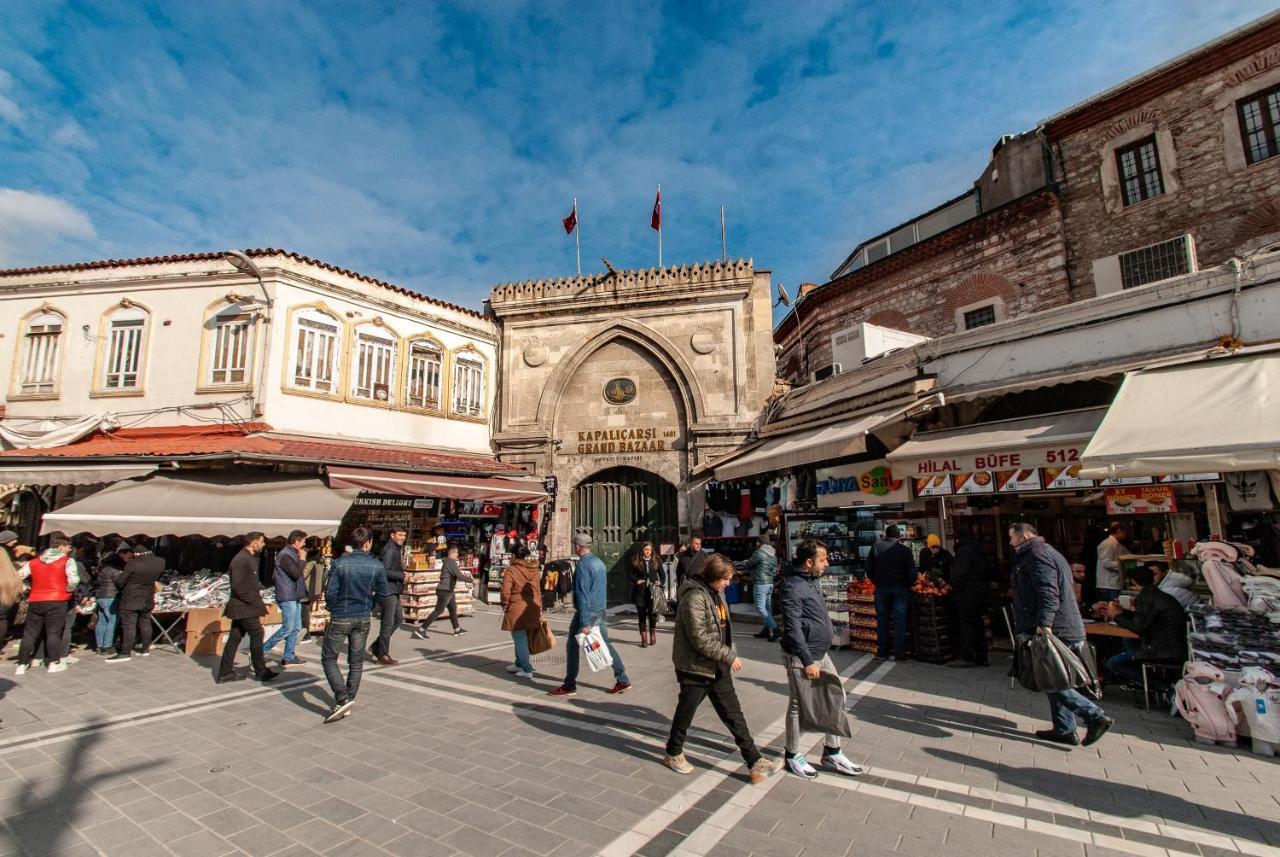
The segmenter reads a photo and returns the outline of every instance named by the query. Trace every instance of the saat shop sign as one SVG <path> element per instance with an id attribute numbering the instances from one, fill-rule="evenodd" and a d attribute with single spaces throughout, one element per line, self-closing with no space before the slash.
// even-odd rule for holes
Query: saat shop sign
<path id="1" fill-rule="evenodd" d="M 816 488 L 818 507 L 825 508 L 905 503 L 911 500 L 910 481 L 895 474 L 888 461 L 879 460 L 840 467 L 819 469 L 816 473 Z"/>

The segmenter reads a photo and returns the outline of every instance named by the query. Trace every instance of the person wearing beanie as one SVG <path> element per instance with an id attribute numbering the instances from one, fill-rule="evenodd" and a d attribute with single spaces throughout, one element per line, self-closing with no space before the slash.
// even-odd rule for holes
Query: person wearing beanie
<path id="1" fill-rule="evenodd" d="M 919 572 L 924 574 L 932 580 L 950 581 L 954 555 L 943 546 L 941 538 L 935 534 L 928 534 L 926 541 L 926 546 L 919 556 L 918 566 Z"/>

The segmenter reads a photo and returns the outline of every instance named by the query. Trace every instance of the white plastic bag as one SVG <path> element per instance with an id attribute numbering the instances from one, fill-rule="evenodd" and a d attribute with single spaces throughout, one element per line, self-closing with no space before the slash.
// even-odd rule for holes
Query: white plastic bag
<path id="1" fill-rule="evenodd" d="M 579 633 L 576 638 L 588 665 L 594 673 L 613 666 L 613 660 L 608 648 L 598 628 L 592 627 L 588 633 Z"/>

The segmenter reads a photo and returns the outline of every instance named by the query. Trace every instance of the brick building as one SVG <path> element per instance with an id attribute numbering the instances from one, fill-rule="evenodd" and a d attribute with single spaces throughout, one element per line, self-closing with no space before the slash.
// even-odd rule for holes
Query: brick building
<path id="1" fill-rule="evenodd" d="M 966 194 L 858 245 L 822 287 L 812 290 L 775 330 L 781 376 L 797 384 L 854 366 L 842 363 L 840 344 L 861 321 L 935 337 L 1213 266 L 1280 239 L 1280 14 L 1275 12 L 1049 118 L 1037 129 L 999 140 L 985 171 Z"/>

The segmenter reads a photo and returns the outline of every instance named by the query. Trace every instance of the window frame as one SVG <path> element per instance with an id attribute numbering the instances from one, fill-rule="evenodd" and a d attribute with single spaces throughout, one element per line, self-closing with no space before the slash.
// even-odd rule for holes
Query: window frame
<path id="1" fill-rule="evenodd" d="M 449 393 L 450 417 L 457 419 L 481 422 L 487 420 L 488 404 L 489 362 L 483 354 L 471 344 L 452 351 L 449 372 L 451 381 Z M 461 386 L 458 375 L 464 364 L 477 364 L 480 371 L 476 392 L 479 398 L 477 413 L 471 413 L 459 409 L 459 395 Z"/>
<path id="2" fill-rule="evenodd" d="M 400 337 L 384 323 L 379 320 L 362 323 L 353 328 L 351 337 L 349 382 L 346 386 L 345 401 L 358 404 L 391 407 L 398 401 L 396 386 L 399 379 Z M 383 363 L 387 376 L 385 382 L 379 382 L 371 376 L 377 370 L 377 366 L 370 366 L 370 377 L 367 395 L 362 394 L 358 388 L 362 379 L 362 337 L 367 337 L 387 346 L 388 353 Z M 379 399 L 376 395 L 377 387 L 386 385 L 387 399 Z M 376 359 L 377 346 L 371 346 L 371 351 Z"/>
<path id="3" fill-rule="evenodd" d="M 402 406 L 407 410 L 439 415 L 444 413 L 449 389 L 448 381 L 449 361 L 449 352 L 439 340 L 429 335 L 420 335 L 409 338 L 404 345 L 405 353 L 401 395 Z M 435 405 L 416 403 L 410 392 L 410 388 L 414 380 L 414 349 L 420 346 L 429 348 L 437 354 L 439 363 L 437 383 L 437 397 Z"/>
<path id="4" fill-rule="evenodd" d="M 1166 195 L 1168 191 L 1161 160 L 1157 135 L 1153 133 L 1135 141 L 1115 148 L 1114 155 L 1122 208 L 1127 208 L 1140 203 Z M 1154 164 L 1154 170 L 1143 168 L 1143 149 L 1149 145 Z M 1126 176 L 1125 155 L 1131 152 L 1134 158 L 1135 172 L 1133 176 Z M 1138 198 L 1129 198 L 1128 181 L 1132 179 L 1137 179 Z M 1159 189 L 1153 193 L 1149 192 L 1146 179 L 1153 172 Z"/>
<path id="5" fill-rule="evenodd" d="M 333 400 L 342 400 L 345 387 L 345 352 L 348 332 L 347 326 L 338 313 L 321 304 L 308 304 L 290 308 L 288 324 L 288 353 L 282 362 L 283 380 L 283 390 L 293 394 Z M 298 361 L 302 338 L 303 324 L 306 320 L 317 326 L 326 324 L 333 327 L 331 352 L 329 356 L 330 378 L 330 390 L 315 389 L 314 359 L 311 366 L 310 387 L 298 383 Z M 318 336 L 322 332 L 314 332 L 309 335 Z"/>
<path id="6" fill-rule="evenodd" d="M 134 301 L 126 299 L 107 310 L 101 317 L 91 397 L 125 397 L 145 395 L 149 362 L 148 358 L 152 337 L 152 314 L 150 309 Z M 136 362 L 132 372 L 115 373 L 136 375 L 135 384 L 128 386 L 110 386 L 108 382 L 113 360 L 112 353 L 116 351 L 115 334 L 117 322 L 140 322 L 139 333 L 135 350 Z"/>
<path id="7" fill-rule="evenodd" d="M 13 401 L 27 401 L 57 399 L 61 393 L 62 372 L 66 350 L 67 317 L 65 313 L 46 303 L 19 318 L 17 339 L 13 364 L 9 399 Z M 59 329 L 54 340 L 52 360 L 46 359 L 46 364 L 51 362 L 49 383 L 34 386 L 47 386 L 48 389 L 25 390 L 30 385 L 26 381 L 25 372 L 29 359 L 29 349 L 32 338 L 31 328 L 45 318 L 58 318 Z M 41 336 L 49 336 L 44 331 Z"/>
<path id="8" fill-rule="evenodd" d="M 243 306 L 240 300 L 221 299 L 207 308 L 201 332 L 202 340 L 197 392 L 251 391 L 256 379 L 258 351 L 258 331 L 261 318 L 259 313 Z M 215 378 L 215 372 L 222 371 L 217 368 L 220 328 L 231 326 L 220 321 L 227 317 L 243 319 L 246 329 L 246 336 L 241 348 L 244 353 L 243 380 L 219 380 Z"/>
<path id="9" fill-rule="evenodd" d="M 961 314 L 961 319 L 964 331 L 975 330 L 998 323 L 999 319 L 999 314 L 996 302 L 991 302 L 965 310 Z M 970 317 L 976 313 L 990 312 L 990 320 L 982 322 L 978 324 L 970 324 Z"/>
<path id="10" fill-rule="evenodd" d="M 1242 147 L 1246 166 L 1251 166 L 1280 156 L 1280 83 L 1236 99 L 1235 105 Z M 1253 159 L 1249 138 L 1250 132 L 1246 129 L 1245 108 L 1246 102 L 1257 101 L 1263 118 L 1262 130 L 1268 153 L 1261 158 Z M 1275 112 L 1272 116 L 1269 101 L 1273 96 L 1276 101 Z"/>

